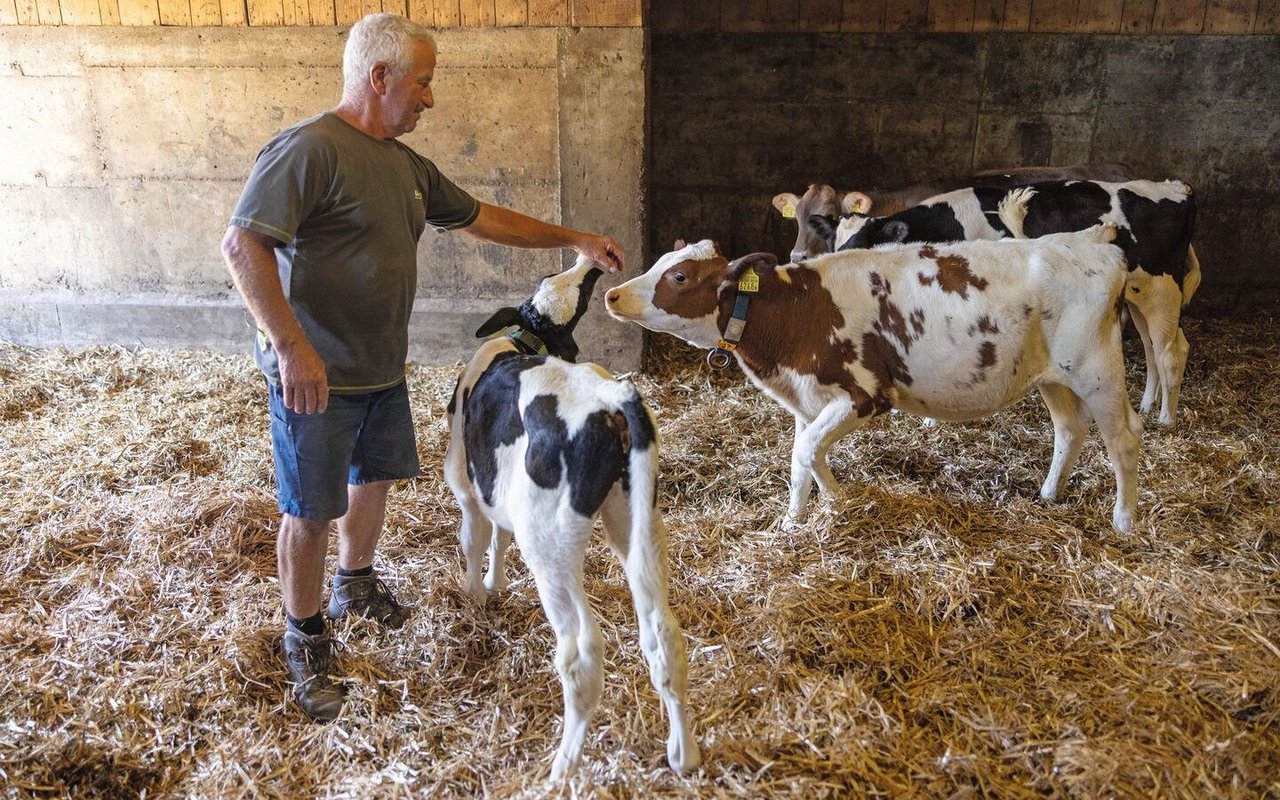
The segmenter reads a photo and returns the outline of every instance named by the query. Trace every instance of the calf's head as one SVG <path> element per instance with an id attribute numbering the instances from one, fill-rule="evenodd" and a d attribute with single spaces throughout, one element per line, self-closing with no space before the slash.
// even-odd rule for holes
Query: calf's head
<path id="1" fill-rule="evenodd" d="M 881 244 L 906 242 L 910 232 L 909 226 L 904 221 L 887 217 L 872 217 L 861 214 L 853 214 L 842 218 L 830 231 L 833 251 L 856 249 L 868 249 Z"/>
<path id="2" fill-rule="evenodd" d="M 548 354 L 571 362 L 576 360 L 580 350 L 572 334 L 587 308 L 592 291 L 602 271 L 595 263 L 586 257 L 579 255 L 574 266 L 560 273 L 546 276 L 540 280 L 533 294 L 518 307 L 503 307 L 476 330 L 476 338 L 486 338 L 505 328 L 514 327 L 533 335 L 545 345 Z"/>
<path id="3" fill-rule="evenodd" d="M 670 334 L 698 347 L 711 348 L 718 344 L 733 296 L 732 290 L 745 268 L 775 266 L 778 260 L 770 254 L 755 254 L 730 263 L 717 249 L 710 239 L 681 247 L 662 257 L 644 274 L 606 292 L 606 307 L 611 316 L 623 321 L 633 321 L 650 330 Z"/>
<path id="4" fill-rule="evenodd" d="M 865 213 L 870 212 L 872 201 L 866 194 L 853 191 L 841 192 L 826 184 L 811 184 L 803 195 L 799 197 L 792 193 L 780 193 L 773 198 L 772 203 L 784 216 L 796 218 L 799 230 L 796 241 L 791 250 L 790 259 L 795 262 L 831 251 L 827 238 L 816 233 L 807 222 L 813 214 L 836 219 L 839 215 L 857 212 Z"/>

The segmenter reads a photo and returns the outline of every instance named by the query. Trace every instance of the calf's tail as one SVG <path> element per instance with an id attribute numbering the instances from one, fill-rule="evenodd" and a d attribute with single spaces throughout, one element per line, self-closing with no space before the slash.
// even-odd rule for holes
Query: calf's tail
<path id="1" fill-rule="evenodd" d="M 1013 238 L 1020 239 L 1028 238 L 1024 230 L 1024 223 L 1028 212 L 1027 205 L 1030 200 L 1036 193 L 1035 189 L 1029 186 L 1024 186 L 1009 191 L 999 202 L 997 208 L 997 215 L 1002 224 L 1009 230 Z"/>

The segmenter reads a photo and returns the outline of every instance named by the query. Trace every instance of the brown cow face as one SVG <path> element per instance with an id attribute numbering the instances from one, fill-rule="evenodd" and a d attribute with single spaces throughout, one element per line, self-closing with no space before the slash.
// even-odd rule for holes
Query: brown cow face
<path id="1" fill-rule="evenodd" d="M 607 292 L 605 298 L 607 311 L 616 319 L 635 322 L 650 330 L 671 334 L 698 347 L 709 348 L 717 344 L 720 334 L 717 324 L 718 297 L 720 291 L 729 281 L 728 263 L 709 239 L 663 255 L 648 272 Z"/>

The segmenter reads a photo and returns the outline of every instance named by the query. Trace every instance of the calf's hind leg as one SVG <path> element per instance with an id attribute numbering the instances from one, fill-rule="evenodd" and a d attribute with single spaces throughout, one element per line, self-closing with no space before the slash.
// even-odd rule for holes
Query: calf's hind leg
<path id="1" fill-rule="evenodd" d="M 1044 500 L 1052 502 L 1057 498 L 1075 465 L 1085 438 L 1089 430 L 1091 418 L 1088 408 L 1068 387 L 1058 384 L 1045 383 L 1037 387 L 1049 411 L 1054 428 L 1054 452 L 1050 468 L 1041 489 L 1040 495 Z"/>
<path id="2" fill-rule="evenodd" d="M 562 685 L 564 707 L 563 736 L 549 774 L 552 780 L 559 780 L 574 771 L 580 762 L 589 723 L 601 697 L 603 684 L 602 639 L 598 623 L 589 606 L 583 583 L 583 558 L 592 523 L 589 519 L 562 529 L 527 520 L 517 524 L 514 534 L 524 559 L 534 577 L 544 611 L 556 637 L 555 665 Z"/>
<path id="3" fill-rule="evenodd" d="M 667 746 L 668 763 L 678 772 L 687 772 L 697 768 L 701 762 L 700 749 L 692 729 L 692 719 L 687 704 L 687 657 L 683 631 L 669 607 L 666 536 L 665 525 L 651 506 L 644 519 L 633 520 L 628 507 L 629 497 L 615 487 L 602 509 L 602 518 L 610 545 L 622 563 L 628 580 L 638 621 L 640 644 L 649 667 L 650 680 L 663 702 L 669 719 Z"/>

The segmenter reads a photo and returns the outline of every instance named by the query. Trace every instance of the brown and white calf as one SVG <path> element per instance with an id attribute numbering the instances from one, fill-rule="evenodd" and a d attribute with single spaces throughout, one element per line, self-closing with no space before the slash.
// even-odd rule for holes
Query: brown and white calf
<path id="1" fill-rule="evenodd" d="M 795 435 L 791 461 L 789 519 L 802 520 L 814 479 L 825 494 L 839 491 L 825 458 L 830 447 L 858 426 L 893 408 L 944 420 L 967 420 L 988 416 L 1036 387 L 1047 405 L 1054 424 L 1054 455 L 1040 496 L 1054 500 L 1072 470 L 1091 420 L 1097 420 L 1114 472 L 1117 486 L 1112 521 L 1119 531 L 1130 531 L 1136 512 L 1136 474 L 1142 423 L 1128 403 L 1124 382 L 1119 317 L 1126 269 L 1122 252 L 1111 244 L 1115 228 L 1100 226 L 1085 232 L 1014 241 L 902 246 L 825 255 L 797 264 L 779 265 L 771 254 L 755 254 L 728 262 L 708 239 L 663 255 L 649 271 L 605 293 L 610 314 L 707 349 L 722 346 L 731 319 L 745 318 L 733 354 L 753 383 L 795 415 Z M 739 297 L 751 284 L 751 272 L 759 282 L 741 314 Z"/>
<path id="2" fill-rule="evenodd" d="M 657 506 L 657 429 L 652 414 L 631 382 L 617 380 L 596 363 L 572 364 L 579 350 L 572 336 L 601 270 L 581 256 L 573 268 L 542 279 L 535 293 L 518 308 L 501 309 L 476 332 L 482 338 L 510 327 L 511 333 L 484 343 L 462 372 L 448 408 L 450 439 L 445 459 L 445 477 L 461 509 L 467 592 L 478 600 L 507 586 L 502 557 L 513 534 L 533 577 L 557 642 L 555 662 L 563 689 L 564 733 L 550 775 L 557 780 L 575 769 L 580 760 L 589 721 L 600 700 L 603 684 L 602 638 L 583 585 L 584 556 L 596 517 L 602 518 L 607 543 L 621 561 L 630 586 L 650 677 L 665 705 L 670 726 L 666 749 L 670 766 L 681 772 L 695 769 L 702 760 L 687 708 L 687 665 L 683 632 L 668 606 L 665 528 Z M 487 547 L 490 558 L 489 572 L 481 582 L 481 565 Z"/>
<path id="3" fill-rule="evenodd" d="M 814 215 L 834 218 L 853 213 L 889 216 L 944 192 L 968 186 L 977 186 L 1006 189 L 1031 183 L 1050 180 L 1083 179 L 1118 181 L 1127 180 L 1131 169 L 1121 162 L 1077 165 L 1011 168 L 981 171 L 964 178 L 926 182 L 895 189 L 837 190 L 827 184 L 811 184 L 802 196 L 787 192 L 776 194 L 771 203 L 786 218 L 794 218 L 798 225 L 797 239 L 791 250 L 790 259 L 797 262 L 832 250 L 827 237 L 806 223 Z"/>
<path id="4" fill-rule="evenodd" d="M 808 221 L 816 232 L 830 236 L 834 249 L 866 248 L 894 242 L 936 242 L 1030 236 L 1081 230 L 1097 224 L 1115 224 L 1119 230 L 1116 243 L 1125 253 L 1130 271 L 1126 289 L 1126 301 L 1143 343 L 1147 369 L 1146 384 L 1140 408 L 1146 414 L 1160 400 L 1159 423 L 1174 425 L 1189 345 L 1180 325 L 1180 315 L 1202 279 L 1198 259 L 1191 245 L 1196 216 L 1196 200 L 1189 185 L 1177 180 L 1109 182 L 1075 180 L 1039 182 L 1010 191 L 985 187 L 965 188 L 931 198 L 916 206 L 887 216 L 853 213 L 838 219 L 811 216 Z"/>

